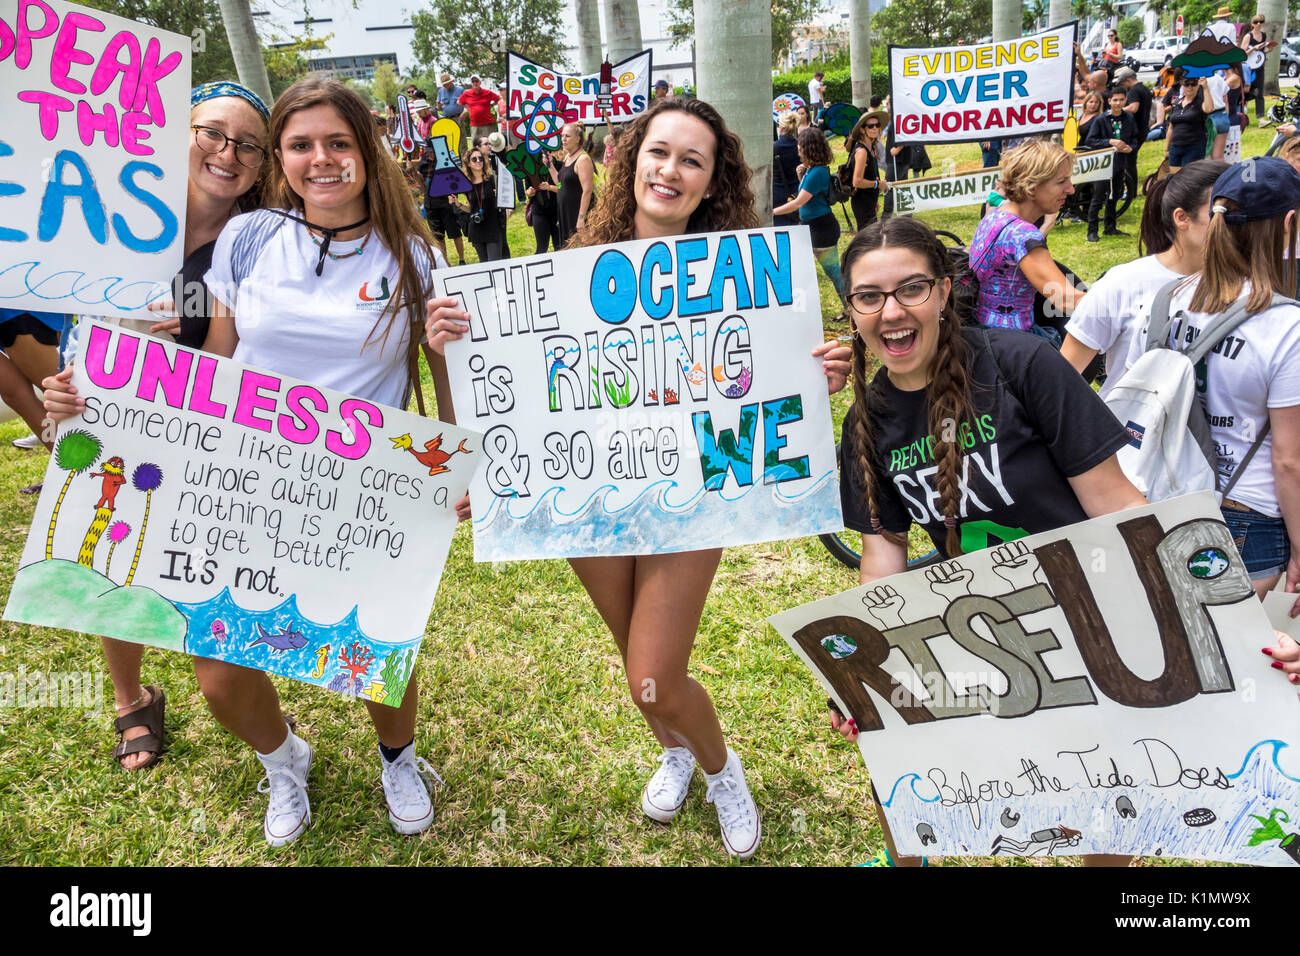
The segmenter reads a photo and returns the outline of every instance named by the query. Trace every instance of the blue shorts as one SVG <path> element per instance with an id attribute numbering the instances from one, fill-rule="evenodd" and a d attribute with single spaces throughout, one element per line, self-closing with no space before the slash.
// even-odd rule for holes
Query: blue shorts
<path id="1" fill-rule="evenodd" d="M 1198 160 L 1205 158 L 1205 147 L 1203 143 L 1182 146 L 1170 144 L 1168 148 L 1168 159 L 1171 168 L 1180 168 Z"/>
<path id="2" fill-rule="evenodd" d="M 1231 508 L 1221 508 L 1221 513 L 1252 580 L 1260 580 L 1284 573 L 1290 558 L 1290 546 L 1285 525 L 1281 517 L 1268 517 L 1256 511 Z"/>
<path id="3" fill-rule="evenodd" d="M 1227 134 L 1231 124 L 1226 110 L 1220 110 L 1210 114 L 1210 118 L 1213 124 L 1215 130 L 1216 136 Z"/>

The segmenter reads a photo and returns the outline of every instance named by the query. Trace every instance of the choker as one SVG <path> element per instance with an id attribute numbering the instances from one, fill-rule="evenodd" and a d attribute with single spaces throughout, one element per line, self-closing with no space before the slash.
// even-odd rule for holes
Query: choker
<path id="1" fill-rule="evenodd" d="M 317 276 L 322 276 L 325 258 L 329 253 L 329 247 L 331 242 L 338 233 L 356 228 L 367 223 L 370 219 L 369 215 L 355 223 L 340 227 L 330 228 L 317 225 L 283 210 L 276 210 L 276 212 L 286 218 L 297 222 L 305 226 L 310 230 L 315 230 L 323 234 L 324 238 L 320 245 L 320 252 L 315 271 Z M 353 253 L 360 252 L 364 244 Z"/>

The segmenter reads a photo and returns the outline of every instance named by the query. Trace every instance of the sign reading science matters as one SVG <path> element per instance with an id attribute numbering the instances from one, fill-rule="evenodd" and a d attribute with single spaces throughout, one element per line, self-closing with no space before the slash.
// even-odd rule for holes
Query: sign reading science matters
<path id="1" fill-rule="evenodd" d="M 1202 493 L 1105 516 L 887 578 L 775 616 L 769 620 L 862 731 L 857 740 L 900 851 L 906 854 L 1039 856 L 1096 853 L 1208 859 L 1264 865 L 1300 865 L 1300 731 L 1300 705 L 1293 689 L 1258 650 L 1275 643 L 1267 617 L 1212 495 Z"/>
<path id="2" fill-rule="evenodd" d="M 82 350 L 72 381 L 88 405 L 84 415 L 62 424 L 3 619 L 103 635 L 239 664 L 394 706 L 399 705 L 428 621 L 454 528 L 456 502 L 464 495 L 480 455 L 478 434 L 83 318 L 80 331 Z"/>
<path id="3" fill-rule="evenodd" d="M 60 0 L 0 0 L 0 306 L 38 311 L 145 316 L 148 303 L 170 295 L 170 282 L 182 263 L 189 141 L 190 38 Z"/>
<path id="4" fill-rule="evenodd" d="M 602 93 L 609 96 L 608 118 L 611 123 L 628 122 L 649 107 L 652 51 L 646 50 L 613 66 L 608 90 L 602 90 L 600 73 L 578 75 L 561 73 L 512 52 L 507 53 L 507 100 L 508 118 L 514 120 L 536 115 L 527 105 L 562 93 L 567 99 L 565 110 L 576 110 L 579 120 L 586 125 L 603 125 L 606 121 L 599 104 Z M 550 117 L 556 130 L 563 125 L 563 118 L 552 103 L 544 103 L 546 116 L 536 116 L 540 120 Z"/>
<path id="5" fill-rule="evenodd" d="M 824 340 L 808 229 L 796 227 L 626 242 L 434 272 L 434 298 L 456 297 L 471 317 L 469 334 L 446 349 L 457 418 L 463 425 L 484 432 L 485 466 L 471 485 L 476 561 L 677 552 L 810 535 L 842 527 L 835 453 L 825 375 L 811 351 Z"/>
<path id="6" fill-rule="evenodd" d="M 1062 130 L 1071 107 L 1075 22 L 1043 32 L 1005 41 L 950 47 L 890 47 L 890 77 L 896 141 L 900 144 L 921 143 L 929 145 L 1015 137 Z"/>

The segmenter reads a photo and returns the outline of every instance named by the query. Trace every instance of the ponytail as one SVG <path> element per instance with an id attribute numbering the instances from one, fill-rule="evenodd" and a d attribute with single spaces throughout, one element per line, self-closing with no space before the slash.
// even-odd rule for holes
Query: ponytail
<path id="1" fill-rule="evenodd" d="M 1212 160 L 1200 160 L 1189 164 L 1170 176 L 1156 183 L 1147 197 L 1140 228 L 1139 251 L 1141 255 L 1151 255 L 1165 252 L 1174 245 L 1177 235 L 1174 219 L 1174 211 L 1181 208 L 1191 216 L 1209 201 L 1212 189 L 1219 176 L 1230 168 L 1230 164 Z"/>

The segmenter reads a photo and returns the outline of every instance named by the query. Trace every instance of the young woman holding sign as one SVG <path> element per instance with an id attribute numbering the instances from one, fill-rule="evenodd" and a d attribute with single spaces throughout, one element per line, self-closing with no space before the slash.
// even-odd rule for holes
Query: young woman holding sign
<path id="1" fill-rule="evenodd" d="M 841 494 L 846 526 L 862 533 L 861 584 L 906 570 L 908 529 L 919 523 L 945 558 L 1147 503 L 1120 470 L 1115 453 L 1130 437 L 1082 378 L 1044 340 L 962 324 L 951 298 L 952 283 L 945 246 L 925 224 L 908 216 L 874 223 L 854 238 L 842 258 L 854 331 L 852 351 L 854 402 L 843 424 Z M 928 446 L 934 449 L 890 471 L 890 450 Z M 921 858 L 899 859 L 886 826 L 888 846 L 873 865 L 922 865 Z M 855 722 L 832 715 L 832 725 L 852 741 L 858 736 Z M 881 367 L 868 379 L 868 352 Z M 1008 561 L 1024 561 L 1011 552 Z"/>
<path id="2" fill-rule="evenodd" d="M 206 280 L 217 300 L 204 350 L 394 407 L 405 408 L 413 362 L 412 335 L 418 333 L 429 268 L 445 266 L 445 260 L 432 248 L 395 161 L 380 149 L 368 107 L 350 89 L 332 80 L 306 79 L 295 84 L 276 101 L 269 126 L 275 156 L 265 191 L 271 208 L 234 218 L 218 239 Z M 266 673 L 198 656 L 193 660 L 200 687 L 217 721 L 256 750 L 267 776 L 258 789 L 270 794 L 263 833 L 270 844 L 278 847 L 297 839 L 311 820 L 306 784 L 313 749 L 285 725 L 276 691 Z M 413 673 L 399 708 L 364 701 L 379 737 L 382 782 L 392 826 L 402 834 L 426 830 L 434 818 L 426 763 L 413 752 L 418 690 Z M 82 412 L 85 403 L 65 381 L 46 390 L 47 408 L 59 419 Z M 382 312 L 363 310 L 357 290 L 382 280 L 393 292 Z"/>
<path id="3" fill-rule="evenodd" d="M 697 761 L 706 776 L 708 801 L 715 804 L 727 853 L 742 859 L 754 855 L 762 830 L 739 757 L 727 745 L 707 691 L 688 674 L 688 663 L 721 549 L 680 553 L 571 559 L 571 564 L 613 635 L 624 661 L 629 691 L 664 750 L 660 767 L 642 792 L 642 808 L 653 820 L 669 822 L 684 804 Z M 739 141 L 712 107 L 698 99 L 661 100 L 627 127 L 600 198 L 576 242 L 589 245 L 757 227 L 749 176 Z M 470 318 L 452 297 L 428 302 L 428 338 L 435 351 L 464 336 Z M 826 362 L 828 378 L 842 385 L 848 351 L 831 342 L 814 352 Z"/>
<path id="4" fill-rule="evenodd" d="M 825 136 L 820 129 L 810 128 L 799 132 L 798 146 L 802 177 L 796 197 L 773 210 L 773 216 L 798 212 L 801 224 L 809 226 L 815 257 L 842 300 L 844 291 L 839 264 L 838 244 L 840 229 L 837 219 L 831 209 L 829 196 L 832 154 Z"/>

